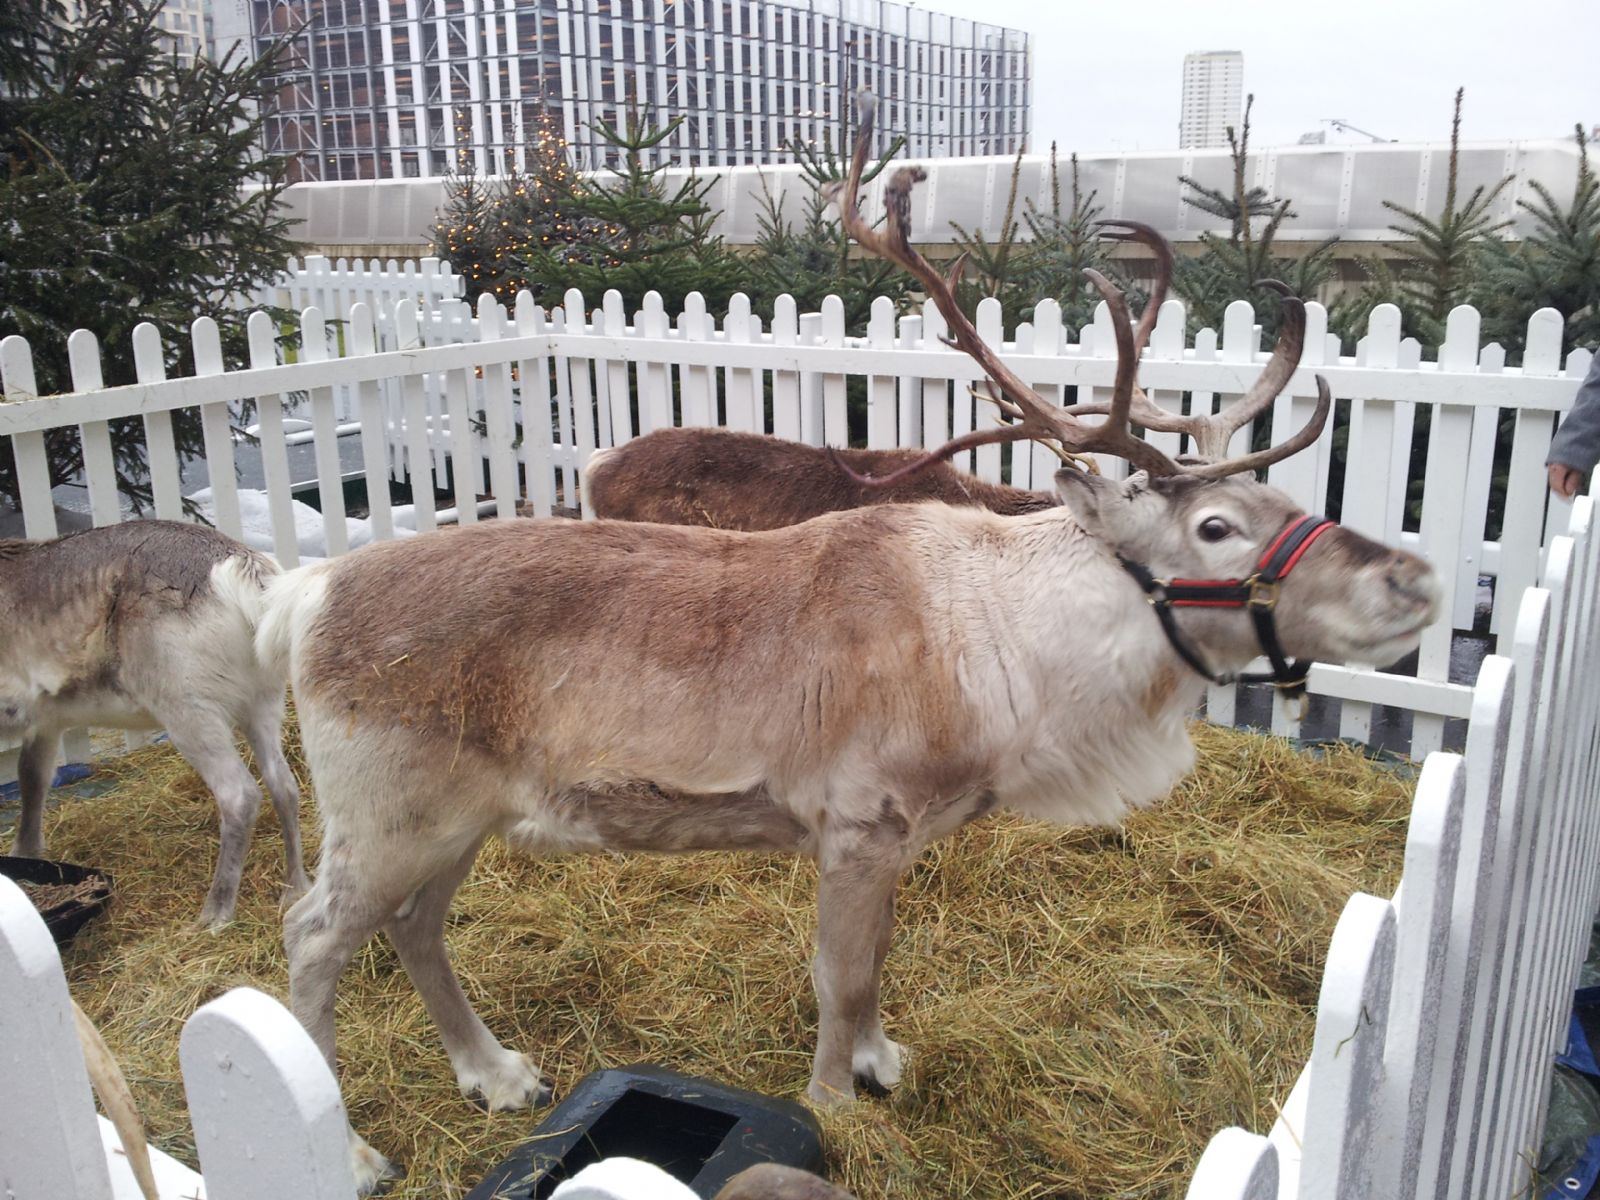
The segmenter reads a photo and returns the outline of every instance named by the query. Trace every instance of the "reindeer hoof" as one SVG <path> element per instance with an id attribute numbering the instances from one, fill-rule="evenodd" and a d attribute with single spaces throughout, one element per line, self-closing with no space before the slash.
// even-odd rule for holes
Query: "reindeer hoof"
<path id="1" fill-rule="evenodd" d="M 540 1107 L 553 1099 L 553 1089 L 525 1055 L 504 1050 L 500 1060 L 458 1071 L 458 1082 L 463 1095 L 472 1102 L 488 1112 L 509 1111 Z"/>
<path id="2" fill-rule="evenodd" d="M 853 1087 L 848 1087 L 843 1091 L 813 1078 L 807 1089 L 807 1099 L 816 1107 L 826 1109 L 838 1108 L 851 1103 L 855 1100 Z"/>
<path id="3" fill-rule="evenodd" d="M 350 1147 L 352 1172 L 355 1179 L 357 1195 L 362 1197 L 380 1195 L 387 1191 L 398 1181 L 404 1178 L 406 1173 L 402 1166 L 388 1159 L 352 1131 L 350 1135 Z"/>
<path id="4" fill-rule="evenodd" d="M 195 920 L 192 927 L 197 931 L 205 932 L 215 935 L 220 933 L 228 927 L 233 921 L 233 912 L 231 908 L 224 910 L 207 905 Z"/>
<path id="5" fill-rule="evenodd" d="M 852 1069 L 856 1082 L 865 1088 L 869 1094 L 878 1097 L 885 1096 L 900 1083 L 903 1075 L 903 1064 L 910 1056 L 900 1044 L 880 1035 L 872 1044 L 857 1046 L 852 1057 Z"/>

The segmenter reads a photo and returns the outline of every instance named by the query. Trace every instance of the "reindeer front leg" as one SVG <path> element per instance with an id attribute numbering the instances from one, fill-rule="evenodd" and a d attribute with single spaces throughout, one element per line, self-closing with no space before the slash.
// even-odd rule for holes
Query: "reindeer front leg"
<path id="1" fill-rule="evenodd" d="M 859 1071 L 869 1082 L 885 1089 L 898 1082 L 900 1049 L 884 1036 L 878 1009 L 882 961 L 892 932 L 895 887 L 909 854 L 900 822 L 886 821 L 869 826 L 857 826 L 826 833 L 819 857 L 817 951 L 812 970 L 819 1014 L 817 1050 L 808 1095 L 817 1104 L 838 1105 L 853 1098 L 853 1076 Z"/>
<path id="2" fill-rule="evenodd" d="M 881 1019 L 881 983 L 883 967 L 894 929 L 895 911 L 895 892 L 891 887 L 878 923 L 870 999 L 860 1010 L 852 1055 L 852 1071 L 855 1079 L 875 1094 L 886 1094 L 900 1083 L 905 1050 L 886 1036 Z"/>
<path id="3" fill-rule="evenodd" d="M 43 815 L 52 780 L 60 743 L 59 736 L 53 731 L 48 732 L 36 731 L 25 740 L 20 752 L 17 768 L 21 809 L 12 852 L 17 857 L 44 858 L 46 851 L 43 829 Z"/>

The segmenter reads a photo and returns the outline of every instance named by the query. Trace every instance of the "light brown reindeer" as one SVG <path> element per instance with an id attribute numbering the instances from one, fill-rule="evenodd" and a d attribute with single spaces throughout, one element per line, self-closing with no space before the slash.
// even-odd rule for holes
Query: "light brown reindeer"
<path id="1" fill-rule="evenodd" d="M 168 731 L 173 744 L 212 790 L 220 813 L 221 843 L 213 882 L 200 915 L 201 925 L 217 930 L 232 917 L 248 845 L 261 806 L 262 794 L 234 746 L 234 729 L 243 729 L 282 826 L 286 859 L 286 898 L 307 889 L 298 834 L 298 788 L 280 744 L 285 691 L 281 677 L 262 670 L 253 645 L 263 586 L 279 572 L 275 563 L 214 529 L 186 523 L 141 519 L 44 541 L 0 540 L 0 733 L 22 740 L 18 769 L 22 807 L 13 853 L 34 858 L 45 855 L 42 816 L 62 732 L 78 725 Z"/>
<path id="2" fill-rule="evenodd" d="M 1071 451 L 1118 454 L 1142 470 L 1125 484 L 1072 469 L 1056 476 L 1064 505 L 1017 518 L 937 504 L 861 507 L 764 533 L 614 522 L 499 521 L 377 546 L 287 574 L 270 589 L 257 647 L 291 675 L 325 830 L 319 878 L 284 921 L 292 1008 L 332 1062 L 336 984 L 352 955 L 384 929 L 436 1022 L 463 1092 L 498 1110 L 543 1102 L 550 1089 L 528 1057 L 502 1046 L 473 1011 L 448 961 L 443 930 L 452 896 L 491 835 L 538 853 L 763 849 L 806 853 L 818 862 L 816 989 L 819 1025 L 808 1095 L 822 1105 L 851 1100 L 854 1076 L 890 1088 L 901 1078 L 902 1053 L 880 1024 L 879 989 L 899 877 L 929 843 L 999 807 L 1062 822 L 1108 824 L 1163 797 L 1194 762 L 1186 722 L 1205 686 L 1145 601 L 1140 571 L 1164 600 L 1159 580 L 1235 581 L 1201 607 L 1165 608 L 1179 638 L 1209 673 L 1239 670 L 1260 652 L 1252 609 L 1267 612 L 1286 655 L 1387 663 L 1410 649 L 1439 610 L 1439 584 L 1424 560 L 1303 516 L 1287 497 L 1241 475 L 1314 438 L 1330 406 L 1325 385 L 1313 424 L 1285 447 L 1203 464 L 1178 464 L 1130 432 L 1137 360 L 1127 306 L 1098 277 L 1118 332 L 1119 366 L 1105 423 L 1053 410 L 988 352 L 982 362 L 1020 426 L 984 433 L 985 440 L 1050 437 Z M 911 171 L 901 171 L 888 189 L 888 229 L 874 234 L 855 211 L 872 122 L 867 111 L 840 203 L 845 226 L 865 247 L 908 268 L 943 310 L 961 348 L 981 346 L 943 278 L 909 247 Z M 373 1187 L 389 1164 L 351 1132 L 360 1184 Z"/>

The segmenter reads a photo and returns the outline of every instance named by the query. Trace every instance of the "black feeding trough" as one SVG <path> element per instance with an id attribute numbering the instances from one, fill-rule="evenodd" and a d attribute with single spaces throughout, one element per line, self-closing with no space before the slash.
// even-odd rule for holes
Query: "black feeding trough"
<path id="1" fill-rule="evenodd" d="M 808 1110 L 796 1102 L 774 1098 L 645 1064 L 590 1073 L 541 1122 L 532 1138 L 469 1193 L 466 1200 L 546 1200 L 560 1183 L 601 1159 L 624 1156 L 654 1164 L 708 1200 L 732 1177 L 748 1167 L 771 1162 L 817 1173 L 823 1161 L 820 1129 Z"/>
<path id="2" fill-rule="evenodd" d="M 107 907 L 111 900 L 112 881 L 110 876 L 97 870 L 76 865 L 22 857 L 0 856 L 0 873 L 16 882 L 39 910 L 58 947 L 65 947 L 87 921 Z"/>

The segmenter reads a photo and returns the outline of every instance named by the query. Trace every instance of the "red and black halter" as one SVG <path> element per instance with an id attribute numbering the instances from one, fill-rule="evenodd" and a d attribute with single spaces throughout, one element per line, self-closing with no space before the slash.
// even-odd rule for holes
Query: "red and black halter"
<path id="1" fill-rule="evenodd" d="M 1158 580 L 1146 566 L 1118 555 L 1120 564 L 1146 593 L 1174 650 L 1196 672 L 1217 685 L 1238 682 L 1273 682 L 1290 700 L 1304 697 L 1310 661 L 1289 661 L 1279 641 L 1273 616 L 1282 582 L 1317 538 L 1337 524 L 1324 517 L 1307 515 L 1287 526 L 1264 552 L 1254 573 L 1244 580 Z M 1246 673 L 1227 677 L 1211 670 L 1195 647 L 1183 635 L 1171 610 L 1181 608 L 1246 608 L 1250 613 L 1261 649 L 1274 667 L 1271 673 Z"/>

